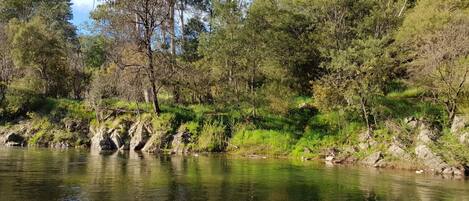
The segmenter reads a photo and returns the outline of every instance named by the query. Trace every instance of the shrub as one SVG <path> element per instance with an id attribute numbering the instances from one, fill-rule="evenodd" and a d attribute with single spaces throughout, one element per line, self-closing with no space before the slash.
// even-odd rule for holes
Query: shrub
<path id="1" fill-rule="evenodd" d="M 226 146 L 227 138 L 225 134 L 225 126 L 222 124 L 218 122 L 209 122 L 205 123 L 202 129 L 198 138 L 198 151 L 217 152 L 224 151 L 224 150 Z"/>
<path id="2" fill-rule="evenodd" d="M 155 132 L 156 131 L 168 132 L 175 131 L 177 128 L 175 126 L 174 122 L 176 117 L 176 115 L 172 113 L 163 113 L 158 117 L 154 117 L 152 120 L 152 126 Z"/>

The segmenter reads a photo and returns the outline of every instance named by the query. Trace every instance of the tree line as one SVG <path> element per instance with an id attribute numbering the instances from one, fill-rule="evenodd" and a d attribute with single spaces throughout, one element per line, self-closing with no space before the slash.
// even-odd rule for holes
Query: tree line
<path id="1" fill-rule="evenodd" d="M 13 110 L 11 105 L 29 94 L 51 97 L 84 100 L 97 111 L 104 106 L 106 100 L 111 99 L 151 103 L 154 113 L 161 114 L 161 97 L 170 97 L 170 104 L 210 104 L 242 111 L 248 116 L 255 118 L 259 110 L 266 109 L 284 115 L 293 107 L 295 97 L 312 97 L 314 107 L 321 111 L 338 110 L 357 115 L 370 130 L 380 121 L 387 118 L 380 108 L 381 98 L 403 87 L 422 89 L 422 99 L 429 100 L 445 108 L 450 123 L 466 101 L 469 64 L 469 2 L 461 0 L 227 0 L 105 0 L 90 14 L 93 22 L 86 27 L 89 34 L 79 35 L 76 27 L 69 23 L 72 17 L 70 0 L 3 0 L 0 4 L 0 69 L 0 100 L 3 112 Z"/>

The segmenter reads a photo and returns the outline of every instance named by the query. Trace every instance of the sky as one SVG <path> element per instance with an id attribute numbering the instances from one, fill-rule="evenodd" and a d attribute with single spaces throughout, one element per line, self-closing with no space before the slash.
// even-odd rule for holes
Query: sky
<path id="1" fill-rule="evenodd" d="M 90 11 L 93 9 L 93 6 L 97 6 L 94 3 L 95 0 L 72 0 L 73 5 L 72 6 L 73 14 L 74 16 L 72 22 L 75 25 L 80 29 L 82 24 L 90 21 L 89 16 Z M 96 4 L 98 4 L 98 1 L 100 0 L 96 0 Z"/>

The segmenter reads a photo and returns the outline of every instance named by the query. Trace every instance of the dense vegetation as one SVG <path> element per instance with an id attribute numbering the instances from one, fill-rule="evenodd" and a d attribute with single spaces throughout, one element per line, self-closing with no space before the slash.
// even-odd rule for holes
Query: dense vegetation
<path id="1" fill-rule="evenodd" d="M 89 122 L 103 122 L 109 110 L 139 117 L 162 118 L 169 115 L 175 131 L 182 124 L 197 135 L 198 143 L 194 146 L 194 150 L 209 151 L 236 150 L 243 153 L 283 155 L 317 155 L 322 148 L 356 144 L 360 132 L 374 133 L 376 138 L 388 139 L 393 136 L 388 132 L 390 121 L 400 126 L 407 117 L 424 118 L 447 129 L 457 114 L 467 112 L 469 60 L 469 2 L 464 0 L 191 0 L 109 0 L 98 6 L 91 14 L 93 20 L 85 34 L 79 35 L 70 21 L 72 17 L 70 0 L 1 0 L 0 5 L 0 113 L 3 125 L 21 118 L 35 119 L 39 125 L 48 127 L 43 121 L 54 123 L 66 118 L 84 119 Z M 77 145 L 90 143 L 82 136 L 67 136 L 76 141 Z M 64 134 L 46 134 L 59 141 Z M 451 143 L 452 137 L 447 137 L 445 142 Z"/>

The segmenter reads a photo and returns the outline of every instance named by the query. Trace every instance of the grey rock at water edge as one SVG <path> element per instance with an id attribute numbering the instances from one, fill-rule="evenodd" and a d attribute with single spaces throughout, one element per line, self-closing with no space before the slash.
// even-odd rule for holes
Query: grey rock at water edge
<path id="1" fill-rule="evenodd" d="M 181 131 L 174 135 L 173 138 L 171 145 L 172 149 L 171 148 L 171 153 L 176 154 L 183 154 L 188 153 L 190 152 L 189 143 L 191 143 L 191 140 L 192 136 L 190 132 L 186 131 Z"/>
<path id="2" fill-rule="evenodd" d="M 383 154 L 380 152 L 376 152 L 366 157 L 362 162 L 363 164 L 369 166 L 378 167 L 382 166 Z"/>
<path id="3" fill-rule="evenodd" d="M 448 175 L 461 176 L 465 174 L 465 168 L 461 166 L 453 167 L 448 164 L 439 156 L 432 151 L 428 146 L 424 145 L 420 145 L 415 148 L 415 152 L 418 159 L 419 159 L 429 168 L 434 172 L 436 173 Z"/>
<path id="4" fill-rule="evenodd" d="M 165 139 L 165 134 L 162 132 L 157 132 L 151 136 L 142 149 L 142 151 L 152 153 L 157 153 L 161 152 L 164 145 Z"/>
<path id="5" fill-rule="evenodd" d="M 106 130 L 107 129 L 101 128 L 100 127 L 97 131 L 91 132 L 95 134 L 93 136 L 91 139 L 91 149 L 97 151 L 101 152 L 102 151 L 110 151 L 115 150 L 118 148 L 117 147 L 111 139 L 109 135 Z"/>
<path id="6" fill-rule="evenodd" d="M 129 135 L 131 136 L 130 147 L 131 150 L 139 151 L 140 150 L 143 148 L 149 139 L 150 137 L 150 133 L 146 127 L 145 126 L 143 122 L 137 122 L 133 125 L 132 125 L 129 131 Z"/>
<path id="7" fill-rule="evenodd" d="M 411 156 L 403 149 L 401 145 L 394 143 L 388 148 L 387 153 L 388 153 L 393 156 L 400 159 L 407 160 L 411 160 Z"/>
<path id="8" fill-rule="evenodd" d="M 6 146 L 24 146 L 25 144 L 25 140 L 21 135 L 14 133 L 10 133 L 0 138 L 0 143 Z"/>
<path id="9" fill-rule="evenodd" d="M 124 140 L 123 140 L 121 135 L 118 130 L 115 130 L 110 136 L 111 141 L 113 142 L 117 149 L 125 149 L 125 147 Z"/>

